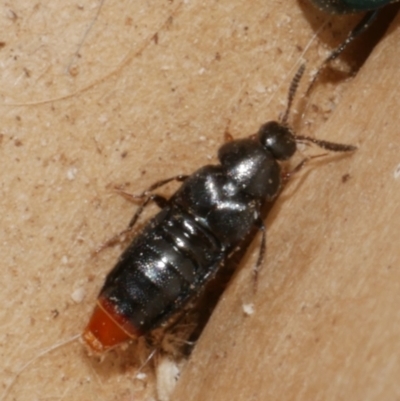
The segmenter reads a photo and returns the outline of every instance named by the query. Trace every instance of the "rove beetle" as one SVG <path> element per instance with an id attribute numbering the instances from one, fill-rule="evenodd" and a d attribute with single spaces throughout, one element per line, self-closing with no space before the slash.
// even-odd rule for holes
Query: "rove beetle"
<path id="1" fill-rule="evenodd" d="M 151 202 L 155 202 L 161 209 L 144 227 L 122 254 L 115 266 L 108 275 L 100 292 L 94 312 L 83 334 L 83 339 L 91 351 L 99 353 L 131 339 L 137 338 L 163 325 L 195 298 L 237 246 L 241 245 L 255 227 L 261 231 L 262 239 L 255 271 L 261 265 L 265 251 L 265 226 L 260 216 L 264 204 L 272 201 L 280 192 L 284 179 L 300 169 L 310 157 L 305 159 L 293 170 L 285 176 L 280 163 L 291 158 L 296 151 L 298 142 L 312 143 L 328 151 L 349 152 L 356 150 L 355 146 L 324 141 L 295 134 L 288 124 L 289 111 L 297 88 L 305 69 L 303 64 L 294 77 L 290 86 L 287 109 L 280 121 L 271 121 L 262 125 L 257 133 L 246 138 L 233 140 L 222 145 L 218 151 L 219 164 L 204 166 L 188 176 L 178 176 L 156 182 L 139 196 L 143 200 L 129 225 L 127 231 L 132 229 L 145 207 Z M 168 199 L 154 193 L 156 189 L 174 180 L 182 182 L 181 187 Z"/>

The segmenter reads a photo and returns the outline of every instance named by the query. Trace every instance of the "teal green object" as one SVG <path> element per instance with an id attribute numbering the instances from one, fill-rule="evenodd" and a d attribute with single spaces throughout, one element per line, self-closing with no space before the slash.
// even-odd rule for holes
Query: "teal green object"
<path id="1" fill-rule="evenodd" d="M 399 0 L 311 0 L 315 5 L 322 10 L 331 13 L 339 14 L 350 13 L 354 13 L 372 10 L 378 9 L 390 3 L 393 3 Z"/>

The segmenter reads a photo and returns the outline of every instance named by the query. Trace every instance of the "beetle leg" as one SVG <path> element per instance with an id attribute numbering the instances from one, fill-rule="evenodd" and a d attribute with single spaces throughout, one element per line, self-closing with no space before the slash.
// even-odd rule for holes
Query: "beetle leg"
<path id="1" fill-rule="evenodd" d="M 152 195 L 147 195 L 146 199 L 140 205 L 129 223 L 128 228 L 124 231 L 126 232 L 131 231 L 134 226 L 142 213 L 146 207 L 150 202 L 155 202 L 160 209 L 164 208 L 168 203 L 168 199 L 160 195 L 156 194 L 150 194 Z"/>
<path id="2" fill-rule="evenodd" d="M 151 201 L 155 202 L 157 206 L 161 209 L 168 205 L 168 201 L 166 198 L 158 194 L 154 194 L 151 192 L 173 181 L 183 182 L 189 175 L 178 175 L 173 177 L 155 182 L 148 188 L 139 195 L 133 194 L 117 189 L 116 192 L 132 202 L 138 199 L 145 199 L 140 205 L 128 225 L 128 228 L 121 233 L 122 235 L 125 234 L 131 230 L 146 207 Z"/>
<path id="3" fill-rule="evenodd" d="M 173 181 L 176 181 L 181 182 L 185 181 L 188 176 L 189 175 L 179 175 L 171 177 L 170 178 L 158 181 L 154 183 L 140 194 L 133 194 L 125 191 L 119 188 L 114 188 L 115 192 L 132 202 L 134 202 L 138 199 L 140 199 L 147 198 L 154 190 L 159 188 Z"/>
<path id="4" fill-rule="evenodd" d="M 256 221 L 256 225 L 262 235 L 261 242 L 259 250 L 259 254 L 256 263 L 253 268 L 253 273 L 254 287 L 255 291 L 257 288 L 258 278 L 258 274 L 261 266 L 264 259 L 266 248 L 266 227 L 263 220 L 259 217 L 258 217 Z"/>
<path id="5" fill-rule="evenodd" d="M 152 201 L 156 203 L 158 207 L 162 209 L 168 204 L 168 200 L 164 197 L 160 195 L 150 193 L 154 190 L 175 180 L 181 182 L 185 180 L 189 176 L 185 175 L 176 175 L 178 176 L 171 177 L 167 179 L 158 181 L 150 186 L 150 187 L 138 195 L 132 194 L 117 188 L 115 190 L 118 194 L 122 196 L 126 199 L 130 201 L 134 201 L 145 198 L 140 205 L 129 223 L 127 228 L 114 236 L 104 243 L 94 251 L 96 255 L 98 253 L 107 247 L 112 246 L 127 234 L 131 232 L 134 226 L 142 213 L 148 204 Z"/>
<path id="6" fill-rule="evenodd" d="M 366 13 L 365 15 L 361 20 L 349 34 L 344 42 L 334 49 L 328 57 L 324 62 L 324 64 L 328 63 L 333 60 L 337 58 L 345 49 L 349 44 L 366 30 L 373 22 L 376 18 L 378 14 L 379 10 L 373 10 Z"/>
<path id="7" fill-rule="evenodd" d="M 229 131 L 230 123 L 231 125 L 231 121 L 229 118 L 224 132 L 224 142 L 230 142 L 234 139 L 232 135 Z"/>
<path id="8" fill-rule="evenodd" d="M 307 164 L 310 160 L 322 157 L 329 155 L 329 153 L 322 153 L 324 154 L 313 155 L 315 156 L 310 156 L 305 158 L 290 171 L 282 173 L 282 177 L 283 185 L 284 185 Z"/>
<path id="9" fill-rule="evenodd" d="M 305 94 L 306 99 L 308 97 L 318 78 L 329 63 L 337 58 L 348 46 L 350 44 L 370 26 L 376 18 L 378 14 L 379 10 L 372 10 L 367 12 L 360 22 L 356 26 L 348 35 L 344 42 L 342 43 L 330 53 L 330 54 L 323 62 L 321 66 L 316 73 L 313 78 Z"/>
<path id="10" fill-rule="evenodd" d="M 145 197 L 151 192 L 173 181 L 183 182 L 184 181 L 188 178 L 188 175 L 177 175 L 167 179 L 161 180 L 154 183 L 141 194 L 135 196 L 138 198 L 142 198 Z"/>
<path id="11" fill-rule="evenodd" d="M 95 255 L 107 247 L 111 246 L 115 244 L 121 240 L 125 235 L 131 233 L 135 224 L 146 207 L 149 203 L 153 201 L 161 208 L 162 208 L 168 203 L 167 199 L 161 196 L 156 194 L 148 195 L 147 198 L 141 203 L 126 229 L 118 233 L 101 245 L 95 250 Z M 125 193 L 121 191 L 117 191 L 125 197 L 129 196 L 132 198 L 133 195 Z"/>

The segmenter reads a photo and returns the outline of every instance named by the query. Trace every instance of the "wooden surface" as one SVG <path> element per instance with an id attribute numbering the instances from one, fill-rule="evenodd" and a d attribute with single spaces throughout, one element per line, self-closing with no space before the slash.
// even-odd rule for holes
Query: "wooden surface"
<path id="1" fill-rule="evenodd" d="M 16 377 L 23 366 L 46 349 L 79 333 L 85 325 L 102 282 L 121 250 L 117 246 L 92 257 L 95 248 L 125 227 L 135 208 L 111 190 L 116 184 L 136 193 L 159 178 L 189 172 L 213 160 L 226 128 L 236 138 L 255 132 L 261 123 L 276 118 L 284 108 L 287 87 L 306 46 L 325 19 L 302 3 L 271 1 L 147 2 L 105 1 L 99 11 L 99 3 L 32 4 L 21 0 L 2 6 L 0 110 L 2 119 L 0 150 L 2 163 L 0 211 L 3 225 L 0 234 L 3 286 L 0 295 L 0 400 L 151 400 L 154 396 L 151 374 L 143 381 L 135 380 L 139 359 L 134 347 L 108 355 L 102 363 L 88 357 L 77 340 L 36 360 Z M 400 398 L 400 319 L 398 308 L 400 301 L 400 144 L 397 120 L 399 104 L 400 22 L 398 18 L 353 81 L 316 88 L 317 95 L 299 128 L 319 138 L 359 145 L 359 150 L 351 157 L 335 157 L 313 164 L 294 178 L 268 218 L 267 257 L 254 295 L 249 273 L 258 249 L 255 241 L 214 313 L 183 373 L 172 400 L 387 400 Z M 317 35 L 306 55 L 309 74 L 324 58 L 327 48 L 342 40 L 336 24 L 331 38 L 329 29 Z M 245 316 L 242 305 L 254 304 L 254 315 Z M 342 33 L 355 21 L 346 19 Z M 12 382 L 12 387 L 3 398 L 2 392 Z"/>
<path id="2" fill-rule="evenodd" d="M 178 386 L 175 400 L 366 400 L 382 400 L 397 399 L 400 395 L 400 335 L 399 303 L 400 299 L 400 259 L 399 244 L 400 224 L 399 187 L 400 149 L 398 126 L 399 60 L 398 45 L 400 36 L 397 28 L 382 42 L 358 76 L 323 130 L 334 133 L 335 139 L 359 144 L 359 150 L 354 156 L 324 166 L 313 172 L 291 196 L 278 206 L 280 210 L 269 229 L 267 266 L 261 275 L 258 294 L 253 298 L 256 313 L 249 318 L 240 313 L 241 303 L 249 301 L 246 272 L 242 271 L 215 312 Z M 345 174 L 350 174 L 347 182 L 341 181 Z"/>

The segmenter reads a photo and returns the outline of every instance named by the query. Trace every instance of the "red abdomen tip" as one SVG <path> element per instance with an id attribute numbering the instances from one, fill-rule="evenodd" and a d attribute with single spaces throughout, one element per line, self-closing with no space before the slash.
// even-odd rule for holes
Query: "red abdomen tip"
<path id="1" fill-rule="evenodd" d="M 91 351 L 98 353 L 102 353 L 130 339 L 139 337 L 141 334 L 136 328 L 132 326 L 126 318 L 120 314 L 111 302 L 104 298 L 100 297 L 89 322 L 83 333 L 82 338 Z"/>

